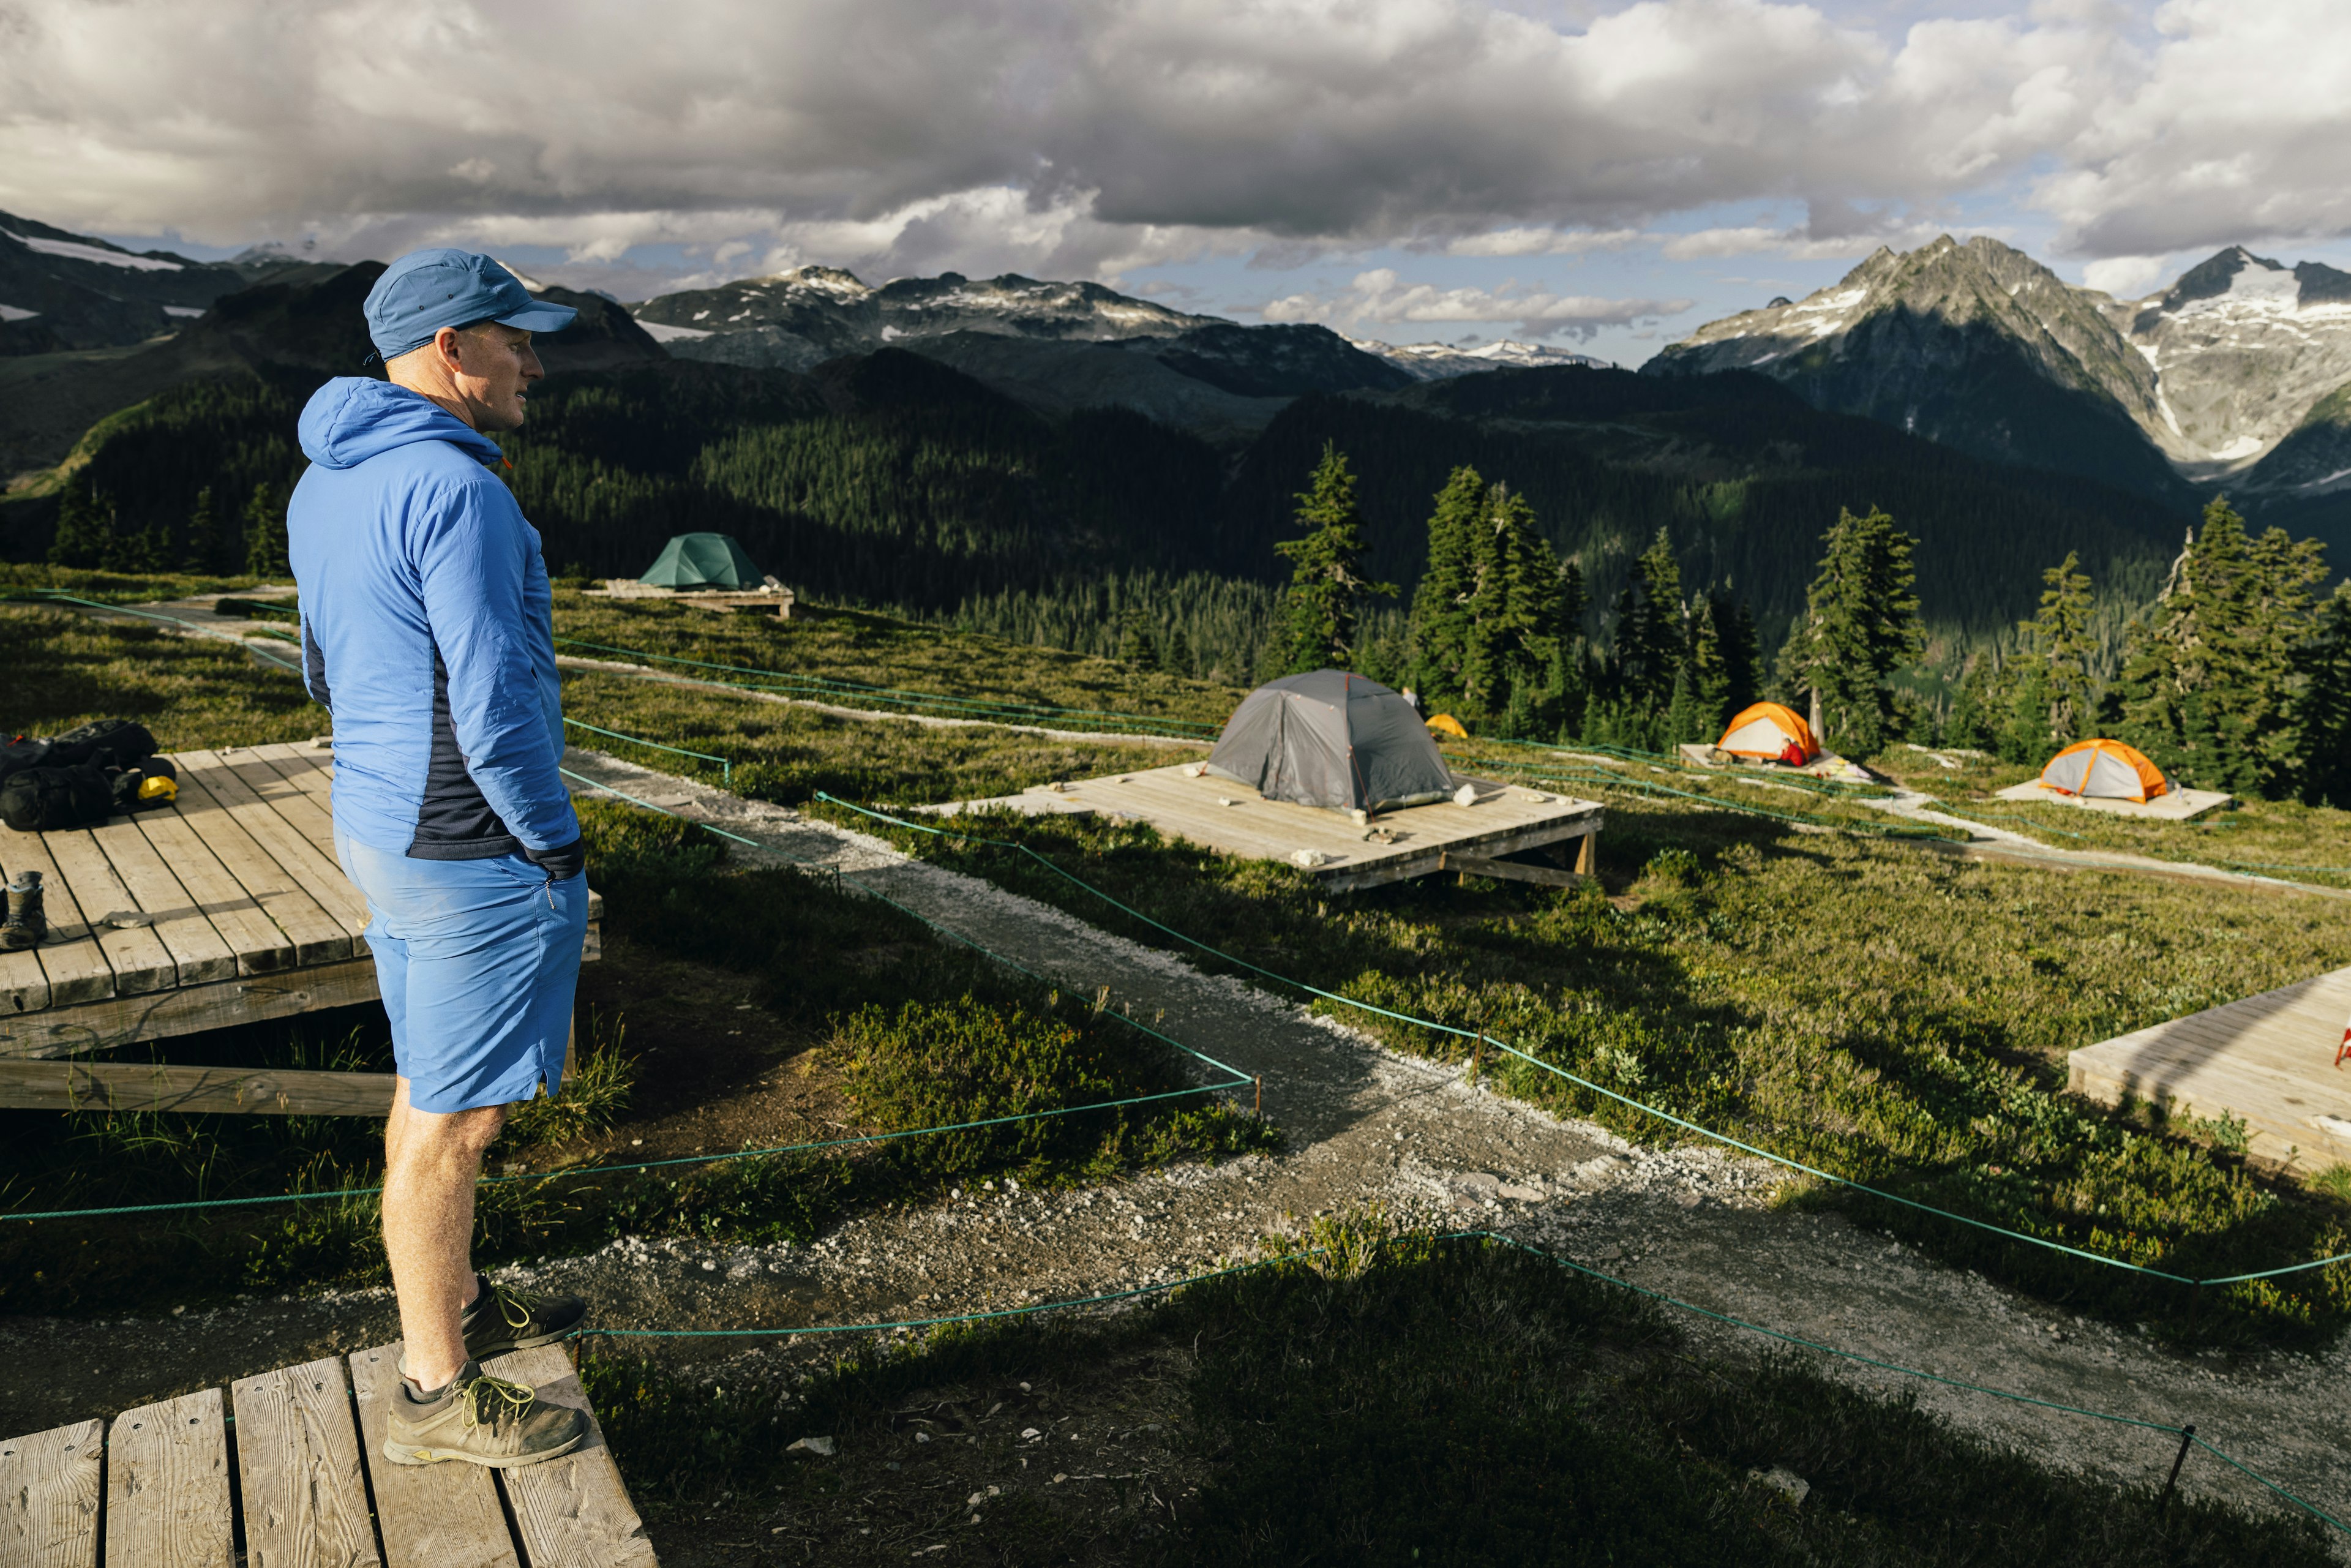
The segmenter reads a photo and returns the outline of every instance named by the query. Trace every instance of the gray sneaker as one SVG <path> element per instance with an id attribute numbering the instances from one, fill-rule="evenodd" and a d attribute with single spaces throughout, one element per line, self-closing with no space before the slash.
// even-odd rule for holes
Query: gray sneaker
<path id="1" fill-rule="evenodd" d="M 396 1464 L 416 1466 L 456 1459 L 495 1469 L 525 1467 L 570 1452 L 585 1440 L 588 1420 L 582 1410 L 538 1402 L 534 1388 L 482 1374 L 477 1364 L 469 1361 L 448 1388 L 429 1402 L 416 1399 L 404 1377 L 389 1403 L 385 1455 Z"/>
<path id="2" fill-rule="evenodd" d="M 587 1303 L 578 1296 L 529 1293 L 491 1281 L 478 1273 L 479 1292 L 460 1319 L 468 1358 L 482 1363 L 514 1350 L 534 1348 L 576 1333 L 584 1320 Z"/>

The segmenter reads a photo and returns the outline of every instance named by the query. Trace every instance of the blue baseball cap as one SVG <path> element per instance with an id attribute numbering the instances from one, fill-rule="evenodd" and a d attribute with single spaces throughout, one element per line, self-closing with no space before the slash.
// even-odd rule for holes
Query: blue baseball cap
<path id="1" fill-rule="evenodd" d="M 536 299 L 512 273 L 486 256 L 449 248 L 413 251 L 395 260 L 376 282 L 366 298 L 364 308 L 370 337 L 385 361 L 430 343 L 442 327 L 460 328 L 486 320 L 533 332 L 559 330 L 576 319 L 575 308 Z"/>

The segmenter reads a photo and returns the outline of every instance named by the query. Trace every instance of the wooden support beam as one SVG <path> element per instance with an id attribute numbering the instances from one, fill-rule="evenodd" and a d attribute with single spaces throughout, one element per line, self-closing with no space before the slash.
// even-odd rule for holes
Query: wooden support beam
<path id="1" fill-rule="evenodd" d="M 1441 869 L 1458 872 L 1466 876 L 1482 876 L 1562 887 L 1579 885 L 1591 880 L 1589 874 L 1447 851 L 1441 858 Z"/>
<path id="2" fill-rule="evenodd" d="M 379 998 L 373 959 L 360 958 L 332 965 L 103 1000 L 0 1018 L 0 1059 L 57 1058 L 238 1024 L 286 1017 L 326 1008 L 362 1004 Z"/>
<path id="3" fill-rule="evenodd" d="M 0 1061 L 0 1107 L 50 1110 L 108 1109 L 123 1112 L 152 1112 L 387 1116 L 393 1095 L 393 1074 L 47 1061 Z"/>

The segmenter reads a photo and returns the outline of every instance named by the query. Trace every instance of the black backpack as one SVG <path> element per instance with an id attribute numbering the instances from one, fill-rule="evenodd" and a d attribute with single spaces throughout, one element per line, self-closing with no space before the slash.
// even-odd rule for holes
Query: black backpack
<path id="1" fill-rule="evenodd" d="M 134 768 L 155 752 L 155 737 L 145 726 L 124 719 L 99 719 L 57 736 L 47 737 L 49 751 L 47 761 L 50 766 L 64 767 L 90 762 L 99 767 Z"/>
<path id="2" fill-rule="evenodd" d="M 0 821 L 17 831 L 38 832 L 102 825 L 115 810 L 114 790 L 106 771 L 88 762 L 65 767 L 45 766 L 22 768 L 0 781 Z"/>

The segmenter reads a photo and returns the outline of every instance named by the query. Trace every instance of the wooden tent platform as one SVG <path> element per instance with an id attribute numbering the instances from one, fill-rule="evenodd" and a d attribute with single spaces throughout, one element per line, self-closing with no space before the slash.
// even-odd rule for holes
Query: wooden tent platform
<path id="1" fill-rule="evenodd" d="M 2225 792 L 2181 789 L 2146 801 L 2077 797 L 2044 788 L 2034 779 L 1995 792 L 1995 799 L 2015 802 L 2061 804 L 2124 817 L 2168 821 L 2188 821 L 2229 802 L 2233 798 Z"/>
<path id="2" fill-rule="evenodd" d="M 463 1462 L 399 1467 L 383 1456 L 386 1398 L 397 1391 L 399 1343 L 285 1368 L 212 1388 L 95 1420 L 0 1442 L 0 1568 L 658 1568 L 655 1555 L 564 1348 L 554 1344 L 496 1358 L 484 1370 L 535 1387 L 543 1399 L 588 1410 L 591 1435 L 574 1453 L 526 1468 L 496 1471 Z"/>
<path id="3" fill-rule="evenodd" d="M 1379 884 L 1448 870 L 1507 876 L 1540 869 L 1497 862 L 1499 857 L 1581 838 L 1578 871 L 1589 873 L 1604 812 L 1600 803 L 1457 775 L 1478 791 L 1474 805 L 1447 801 L 1384 812 L 1366 829 L 1339 812 L 1264 799 L 1249 787 L 1195 772 L 1189 763 L 1032 789 L 1024 794 L 926 808 L 935 813 L 1004 808 L 1029 814 L 1093 813 L 1144 821 L 1168 837 L 1186 840 L 1223 853 L 1301 865 L 1332 892 Z M 1394 835 L 1389 843 L 1365 838 L 1373 831 Z M 1565 877 L 1556 873 L 1523 878 L 1546 882 Z"/>
<path id="4" fill-rule="evenodd" d="M 2217 1120 L 2224 1112 L 2246 1122 L 2254 1156 L 2311 1171 L 2351 1161 L 2351 1062 L 2339 1069 L 2332 1065 L 2351 1013 L 2351 967 L 2110 1040 L 2071 1052 L 2069 1087 L 2103 1103 L 2115 1104 L 2126 1093 L 2145 1102 L 2168 1097 L 2173 1115 Z"/>
<path id="5" fill-rule="evenodd" d="M 332 752 L 318 746 L 280 745 L 173 754 L 181 789 L 175 803 L 117 816 L 99 828 L 27 835 L 0 827 L 0 875 L 41 871 L 49 936 L 32 951 L 0 954 L 0 1059 L 55 1058 L 378 998 L 365 934 L 366 903 L 336 864 L 329 800 Z M 586 957 L 597 956 L 601 900 L 592 894 Z M 115 914 L 144 918 L 108 925 Z"/>

